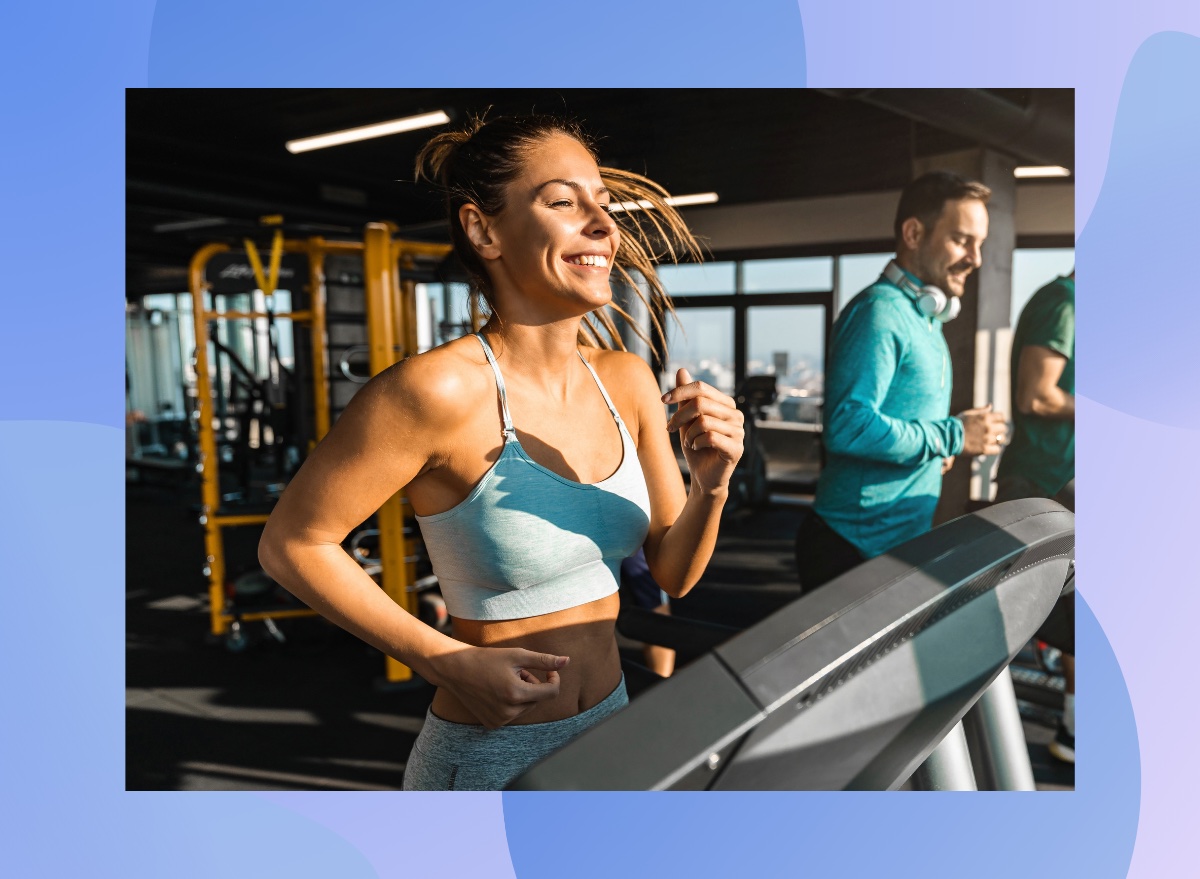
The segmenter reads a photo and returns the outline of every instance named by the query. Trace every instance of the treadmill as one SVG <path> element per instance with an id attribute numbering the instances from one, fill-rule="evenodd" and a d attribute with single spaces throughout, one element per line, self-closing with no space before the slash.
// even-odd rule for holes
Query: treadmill
<path id="1" fill-rule="evenodd" d="M 958 723 L 1035 633 L 1061 595 L 1073 588 L 1074 515 L 1052 500 L 1026 499 L 996 505 L 947 523 L 851 570 L 716 647 L 515 779 L 508 790 L 885 790 L 904 786 L 941 743 L 963 733 Z"/>

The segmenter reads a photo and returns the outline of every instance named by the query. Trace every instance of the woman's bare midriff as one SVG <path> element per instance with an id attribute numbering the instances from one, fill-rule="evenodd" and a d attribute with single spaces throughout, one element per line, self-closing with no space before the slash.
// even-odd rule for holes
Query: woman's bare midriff
<path id="1" fill-rule="evenodd" d="M 555 721 L 576 715 L 599 703 L 615 689 L 621 677 L 620 659 L 615 637 L 615 622 L 619 608 L 619 596 L 615 594 L 580 606 L 552 613 L 521 619 L 494 621 L 454 619 L 453 635 L 457 640 L 479 647 L 519 647 L 536 652 L 570 657 L 569 665 L 560 672 L 561 686 L 557 698 L 539 703 L 514 721 L 513 725 Z M 438 688 L 432 703 L 433 713 L 443 719 L 462 724 L 479 724 L 478 720 L 451 692 Z M 544 681 L 547 672 L 534 670 L 534 674 Z"/>

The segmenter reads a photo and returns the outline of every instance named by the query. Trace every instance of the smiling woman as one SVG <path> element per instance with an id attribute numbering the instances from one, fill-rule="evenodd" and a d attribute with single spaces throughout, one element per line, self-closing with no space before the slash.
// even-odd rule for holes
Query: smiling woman
<path id="1" fill-rule="evenodd" d="M 598 181 L 593 190 L 585 193 L 582 182 L 559 176 L 527 181 L 534 188 L 515 194 L 522 207 L 536 202 L 561 211 L 578 211 L 587 199 L 612 216 L 618 227 L 611 254 L 600 248 L 588 252 L 605 258 L 609 269 L 647 301 L 652 328 L 645 328 L 630 320 L 630 327 L 649 342 L 648 329 L 665 342 L 664 318 L 671 311 L 669 299 L 653 268 L 665 259 L 675 263 L 685 256 L 699 262 L 699 247 L 676 210 L 667 202 L 668 193 L 652 180 L 630 172 L 598 166 L 592 142 L 576 122 L 549 116 L 503 117 L 487 123 L 475 119 L 465 130 L 445 132 L 432 139 L 417 157 L 417 175 L 432 181 L 445 193 L 452 241 L 472 281 L 472 316 L 476 330 L 493 311 L 493 283 L 468 236 L 465 223 L 454 221 L 468 205 L 488 217 L 500 217 L 508 203 L 508 189 L 538 157 L 533 153 L 566 151 L 588 166 Z M 618 332 L 607 310 L 587 315 L 581 326 L 582 342 L 623 349 Z M 622 210 L 621 205 L 648 203 L 648 210 Z M 648 294 L 635 281 L 635 273 L 646 280 Z M 610 302 L 610 307 L 628 321 L 626 314 Z"/>
<path id="2" fill-rule="evenodd" d="M 613 271 L 645 299 L 655 335 L 672 307 L 654 271 L 655 261 L 697 253 L 695 241 L 659 186 L 637 175 L 601 167 L 578 126 L 549 117 L 481 121 L 433 139 L 418 158 L 420 171 L 444 191 L 455 250 L 472 278 L 474 334 L 403 361 L 366 384 L 292 481 L 266 527 L 259 552 L 265 569 L 312 608 L 404 663 L 438 688 L 406 767 L 405 789 L 495 789 L 627 702 L 614 632 L 620 562 L 642 547 L 652 576 L 671 596 L 682 596 L 697 582 L 711 556 L 731 474 L 742 453 L 742 417 L 732 399 L 679 370 L 673 391 L 661 396 L 657 380 L 644 361 L 625 351 L 609 314 Z M 401 488 L 412 505 L 454 624 L 452 638 L 424 625 L 389 600 L 340 547 L 347 533 Z M 678 430 L 692 477 L 686 493 L 666 431 Z M 613 211 L 621 201 L 650 205 L 638 211 Z M 669 423 L 662 404 L 679 404 Z"/>

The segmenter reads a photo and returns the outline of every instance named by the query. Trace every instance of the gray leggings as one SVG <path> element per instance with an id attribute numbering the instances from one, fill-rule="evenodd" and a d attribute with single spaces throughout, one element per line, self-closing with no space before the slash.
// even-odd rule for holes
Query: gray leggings
<path id="1" fill-rule="evenodd" d="M 489 731 L 482 726 L 454 723 L 438 717 L 429 710 L 423 727 L 414 744 L 405 769 L 403 783 L 403 790 L 500 790 L 522 772 L 560 748 L 577 735 L 626 706 L 628 700 L 623 674 L 621 681 L 603 701 L 575 716 L 552 722 L 507 726 Z"/>

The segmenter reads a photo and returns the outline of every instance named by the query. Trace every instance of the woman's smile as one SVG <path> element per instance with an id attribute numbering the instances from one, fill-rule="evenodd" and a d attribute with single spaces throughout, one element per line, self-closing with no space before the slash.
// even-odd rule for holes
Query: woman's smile
<path id="1" fill-rule="evenodd" d="M 581 268 L 595 270 L 602 270 L 607 273 L 609 266 L 609 260 L 607 254 L 597 253 L 586 253 L 566 256 L 562 259 L 569 264 Z"/>

